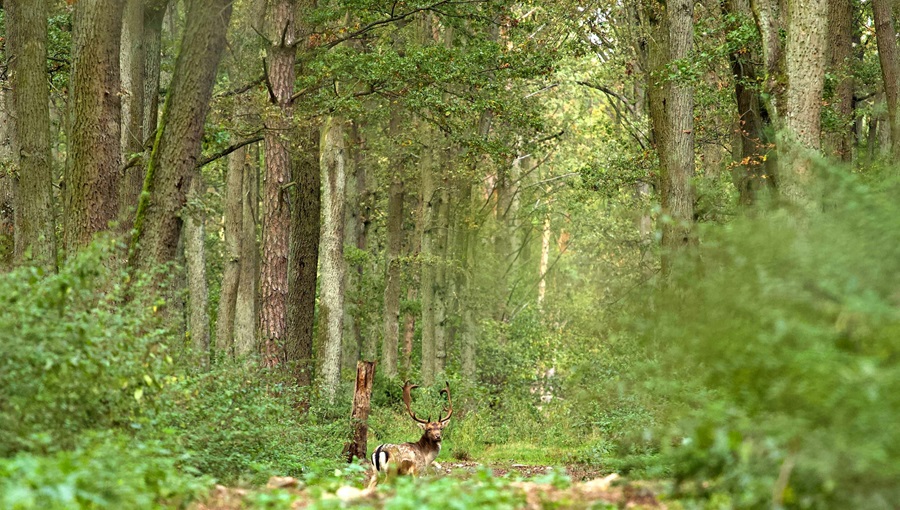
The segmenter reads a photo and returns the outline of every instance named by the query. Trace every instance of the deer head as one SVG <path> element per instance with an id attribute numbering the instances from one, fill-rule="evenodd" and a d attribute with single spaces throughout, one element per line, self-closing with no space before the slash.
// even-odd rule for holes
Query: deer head
<path id="1" fill-rule="evenodd" d="M 448 404 L 442 411 L 447 413 L 445 417 L 440 418 L 436 421 L 431 421 L 430 416 L 426 419 L 418 418 L 411 408 L 411 390 L 419 386 L 406 381 L 403 388 L 403 399 L 409 415 L 424 431 L 423 438 L 431 442 L 439 443 L 442 439 L 442 430 L 448 424 L 453 412 L 450 392 L 449 383 L 442 389 L 440 393 L 446 396 Z"/>

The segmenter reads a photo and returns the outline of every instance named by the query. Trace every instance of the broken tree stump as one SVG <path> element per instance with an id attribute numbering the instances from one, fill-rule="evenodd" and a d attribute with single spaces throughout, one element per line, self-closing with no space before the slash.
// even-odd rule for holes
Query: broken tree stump
<path id="1" fill-rule="evenodd" d="M 348 462 L 352 462 L 354 457 L 365 459 L 367 455 L 367 442 L 368 422 L 376 361 L 357 361 L 357 373 L 351 418 L 353 431 L 353 436 L 346 450 L 348 455 Z"/>

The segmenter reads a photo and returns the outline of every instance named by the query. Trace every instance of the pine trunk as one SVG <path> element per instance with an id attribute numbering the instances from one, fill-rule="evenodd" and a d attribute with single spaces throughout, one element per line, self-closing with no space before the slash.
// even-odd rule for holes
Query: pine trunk
<path id="1" fill-rule="evenodd" d="M 17 167 L 17 176 L 7 188 L 15 191 L 14 224 L 14 260 L 18 263 L 34 264 L 51 271 L 56 267 L 56 242 L 52 198 L 52 162 L 50 146 L 49 88 L 46 70 L 48 27 L 48 5 L 46 1 L 6 1 L 4 7 L 6 15 L 10 90 L 9 96 L 13 120 L 11 136 L 14 162 Z"/>
<path id="2" fill-rule="evenodd" d="M 320 168 L 322 173 L 323 191 L 322 200 L 323 222 L 321 236 L 321 283 L 319 329 L 321 335 L 319 361 L 319 389 L 329 402 L 333 402 L 340 382 L 343 323 L 344 283 L 346 270 L 343 255 L 346 151 L 344 121 L 330 116 L 322 127 Z"/>
<path id="3" fill-rule="evenodd" d="M 225 45 L 232 4 L 232 0 L 194 0 L 189 6 L 184 34 L 156 140 L 148 165 L 144 188 L 136 216 L 134 241 L 132 247 L 133 264 L 144 270 L 173 261 L 177 244 L 182 228 L 181 212 L 185 204 L 191 180 L 198 174 L 197 165 L 200 153 L 204 124 L 220 58 Z"/>
<path id="4" fill-rule="evenodd" d="M 293 137 L 291 103 L 295 78 L 294 61 L 296 56 L 295 41 L 296 29 L 293 17 L 294 5 L 292 0 L 279 0 L 270 4 L 268 17 L 267 80 L 271 88 L 270 92 L 273 105 L 265 118 L 265 152 L 266 171 L 264 185 L 262 260 L 260 275 L 260 291 L 261 295 L 260 324 L 263 364 L 268 367 L 278 366 L 283 360 L 286 329 L 286 310 L 288 287 L 288 265 L 290 226 L 290 193 L 286 186 L 291 182 L 291 168 L 292 158 L 290 146 Z"/>

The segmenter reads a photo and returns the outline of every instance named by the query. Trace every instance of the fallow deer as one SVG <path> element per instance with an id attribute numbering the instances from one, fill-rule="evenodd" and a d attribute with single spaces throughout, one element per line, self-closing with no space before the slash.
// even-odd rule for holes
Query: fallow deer
<path id="1" fill-rule="evenodd" d="M 403 398 L 408 414 L 423 430 L 423 436 L 416 442 L 409 442 L 401 444 L 382 444 L 375 449 L 372 455 L 372 463 L 375 471 L 369 484 L 370 489 L 376 484 L 379 473 L 393 473 L 416 476 L 423 473 L 438 455 L 441 449 L 442 431 L 448 423 L 453 413 L 449 384 L 439 393 L 446 395 L 448 406 L 442 410 L 447 413 L 446 416 L 435 421 L 419 419 L 411 408 L 411 390 L 418 387 L 408 381 L 403 385 Z"/>

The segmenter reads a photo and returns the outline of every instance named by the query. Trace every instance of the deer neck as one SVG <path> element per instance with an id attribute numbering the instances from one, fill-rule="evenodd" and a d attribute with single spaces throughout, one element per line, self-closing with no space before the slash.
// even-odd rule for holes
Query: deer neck
<path id="1" fill-rule="evenodd" d="M 428 459 L 429 463 L 437 457 L 441 449 L 441 442 L 430 440 L 425 433 L 416 444 L 419 447 L 420 451 L 424 453 Z"/>

